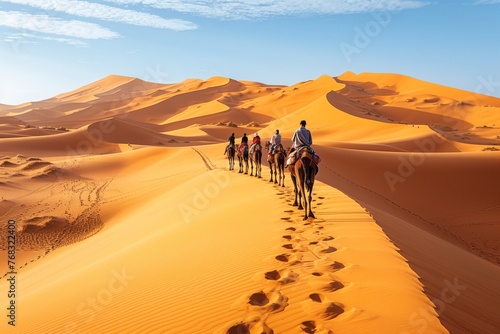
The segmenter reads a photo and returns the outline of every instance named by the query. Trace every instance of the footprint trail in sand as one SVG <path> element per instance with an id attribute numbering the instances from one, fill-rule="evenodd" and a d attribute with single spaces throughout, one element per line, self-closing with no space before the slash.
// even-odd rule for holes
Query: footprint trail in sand
<path id="1" fill-rule="evenodd" d="M 283 224 L 283 234 L 279 239 L 281 243 L 274 258 L 264 260 L 269 263 L 269 271 L 259 274 L 264 290 L 252 292 L 240 299 L 247 302 L 248 306 L 243 318 L 219 333 L 233 334 L 275 333 L 283 332 L 273 324 L 278 317 L 292 319 L 284 326 L 292 330 L 308 333 L 333 333 L 328 327 L 335 327 L 333 320 L 345 312 L 345 306 L 341 303 L 335 301 L 335 294 L 350 283 L 337 281 L 334 273 L 344 268 L 344 264 L 336 261 L 335 256 L 337 249 L 333 244 L 335 239 L 330 230 L 334 220 L 323 220 L 323 219 L 303 221 L 301 211 L 290 209 L 284 211 L 284 215 L 276 224 Z M 293 194 L 291 189 L 285 188 L 277 193 L 278 200 L 287 203 Z M 325 196 L 320 196 L 323 202 L 318 204 L 334 206 L 333 201 L 329 201 Z M 322 211 L 315 206 L 319 217 Z"/>

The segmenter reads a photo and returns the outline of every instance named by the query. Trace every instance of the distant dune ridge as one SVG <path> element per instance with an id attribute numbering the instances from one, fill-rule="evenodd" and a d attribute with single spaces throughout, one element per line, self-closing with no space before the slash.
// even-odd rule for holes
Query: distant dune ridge
<path id="1" fill-rule="evenodd" d="M 210 333 L 229 334 L 294 333 L 496 333 L 500 327 L 500 233 L 500 177 L 500 99 L 427 82 L 399 74 L 360 73 L 347 72 L 337 77 L 324 76 L 290 86 L 274 85 L 217 77 L 164 84 L 146 82 L 136 78 L 113 75 L 49 99 L 12 106 L 0 104 L 0 180 L 1 252 L 7 252 L 7 220 L 16 220 L 18 286 L 16 327 L 0 322 L 0 333 Z M 223 153 L 229 134 L 235 133 L 238 144 L 244 132 L 251 138 L 256 131 L 265 142 L 279 129 L 286 147 L 303 118 L 312 132 L 315 149 L 322 159 L 314 190 L 315 220 L 302 221 L 302 212 L 291 206 L 293 190 L 288 172 L 284 189 L 268 182 L 269 169 L 263 169 L 263 180 L 229 171 Z M 9 290 L 7 262 L 0 263 L 0 294 Z M 9 300 L 2 299 L 2 307 L 7 308 Z"/>

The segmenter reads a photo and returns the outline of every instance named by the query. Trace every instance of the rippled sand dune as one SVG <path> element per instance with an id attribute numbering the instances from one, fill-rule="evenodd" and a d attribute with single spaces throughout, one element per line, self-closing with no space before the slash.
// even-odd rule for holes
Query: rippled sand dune
<path id="1" fill-rule="evenodd" d="M 191 79 L 176 84 L 160 84 L 114 75 L 50 99 L 13 106 L 0 105 L 0 203 L 2 254 L 7 254 L 8 220 L 16 221 L 16 327 L 0 322 L 0 333 L 204 333 L 235 334 L 254 333 L 494 333 L 500 328 L 499 239 L 500 99 L 417 80 L 403 75 L 347 72 L 338 77 L 324 76 L 291 86 L 274 85 L 216 77 L 207 80 Z M 293 206 L 293 187 L 287 171 L 284 188 L 269 182 L 269 169 L 265 165 L 261 179 L 231 171 L 223 153 L 229 134 L 253 136 L 256 131 L 266 142 L 278 128 L 287 147 L 301 119 L 306 119 L 317 151 L 322 159 L 313 192 L 313 210 L 317 219 L 302 220 L 303 213 Z M 10 270 L 5 259 L 0 264 L 2 306 L 7 313 Z"/>

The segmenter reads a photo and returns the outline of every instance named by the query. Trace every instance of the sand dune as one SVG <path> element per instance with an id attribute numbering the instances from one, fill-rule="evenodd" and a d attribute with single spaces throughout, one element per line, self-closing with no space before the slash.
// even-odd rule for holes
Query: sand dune
<path id="1" fill-rule="evenodd" d="M 272 328 L 277 332 L 297 331 L 307 327 L 328 328 L 342 333 L 365 328 L 403 330 L 408 327 L 407 317 L 415 308 L 432 305 L 421 292 L 421 285 L 380 229 L 358 205 L 330 187 L 318 184 L 318 208 L 331 213 L 316 222 L 304 224 L 298 212 L 290 211 L 290 187 L 284 190 L 270 186 L 259 180 L 228 173 L 221 169 L 208 170 L 202 158 L 196 151 L 186 148 L 150 151 L 146 155 L 155 159 L 139 159 L 147 152 L 133 151 L 118 160 L 124 166 L 96 204 L 107 223 L 103 230 L 92 237 L 68 247 L 52 249 L 46 255 L 27 266 L 23 281 L 24 296 L 18 300 L 29 312 L 30 321 L 20 327 L 24 333 L 58 331 L 71 324 L 86 332 L 116 331 L 118 327 L 131 332 L 161 332 L 167 329 L 174 333 L 226 332 L 240 323 L 255 330 L 259 326 Z M 37 221 L 30 219 L 22 233 L 42 235 L 47 238 L 57 225 L 57 220 L 43 216 Z M 101 173 L 93 166 L 102 165 L 99 159 L 86 163 L 84 158 L 78 172 L 87 180 Z M 204 208 L 202 201 L 195 207 L 196 194 L 209 190 L 211 185 L 219 187 L 219 196 L 203 199 L 211 202 Z M 249 220 L 237 214 L 262 205 L 261 200 L 272 200 L 275 204 L 269 209 L 257 210 Z M 70 295 L 48 298 L 56 292 L 76 285 L 84 287 Z M 220 146 L 196 148 L 202 156 L 213 156 L 220 151 Z M 432 319 L 429 326 L 439 332 L 446 332 L 429 310 Z M 108 304 L 103 294 L 110 288 L 116 282 L 116 292 L 108 292 L 115 302 Z M 42 302 L 53 310 L 48 313 L 29 306 Z M 378 303 L 379 298 L 386 299 L 386 311 L 381 313 Z M 243 188 L 249 195 L 235 199 L 233 194 Z M 96 309 L 85 301 L 93 296 L 98 302 Z M 130 318 L 116 317 L 125 310 L 131 310 Z M 49 270 L 57 271 L 57 278 L 42 274 Z M 224 166 L 226 161 L 220 158 L 210 163 Z M 366 298 L 366 289 L 373 290 L 374 299 Z M 198 318 L 197 324 L 187 321 L 194 313 Z M 198 212 L 186 211 L 191 204 Z M 121 274 L 123 287 L 115 279 Z M 181 158 L 188 164 L 174 164 Z M 161 249 L 164 256 L 152 256 Z M 229 210 L 230 214 L 221 215 L 221 210 Z M 161 174 L 168 166 L 168 172 L 158 179 Z M 120 192 L 126 185 L 129 192 Z M 56 308 L 62 302 L 66 308 Z M 356 228 L 349 227 L 356 220 Z"/>
<path id="2" fill-rule="evenodd" d="M 498 177 L 500 134 L 500 99 L 433 84 L 403 75 L 347 72 L 338 77 L 324 76 L 288 87 L 216 77 L 207 80 L 189 79 L 179 83 L 159 84 L 113 75 L 56 97 L 15 106 L 0 105 L 0 214 L 2 221 L 16 220 L 18 312 L 16 328 L 0 322 L 1 333 L 217 333 L 221 334 L 270 333 L 495 333 L 498 328 L 500 257 L 498 232 L 500 183 Z M 313 209 L 317 218 L 303 222 L 302 213 L 292 206 L 293 190 L 288 172 L 284 189 L 268 182 L 269 169 L 264 167 L 262 179 L 228 171 L 228 162 L 222 154 L 228 136 L 258 133 L 266 142 L 278 128 L 287 147 L 300 119 L 306 119 L 313 134 L 314 148 L 323 157 L 314 190 Z M 7 262 L 0 263 L 0 291 L 9 291 Z M 0 231 L 1 245 L 7 245 L 7 228 Z"/>
<path id="3" fill-rule="evenodd" d="M 2 104 L 0 102 L 0 111 L 4 109 L 12 108 L 13 107 L 12 105 Z"/>

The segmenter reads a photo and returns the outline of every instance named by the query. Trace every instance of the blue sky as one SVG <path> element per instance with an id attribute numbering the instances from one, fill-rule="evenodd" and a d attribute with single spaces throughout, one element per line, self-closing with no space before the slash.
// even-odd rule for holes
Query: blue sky
<path id="1" fill-rule="evenodd" d="M 69 0 L 0 0 L 0 103 L 13 104 L 44 99 L 76 88 L 111 74 L 127 75 L 154 82 L 171 83 L 190 78 L 206 79 L 212 76 L 223 76 L 238 79 L 290 85 L 326 74 L 336 76 L 346 71 L 398 73 L 441 84 L 500 97 L 500 0 L 417 1 L 405 0 L 319 0 L 313 1 L 291 0 L 111 0 L 91 1 Z"/>

